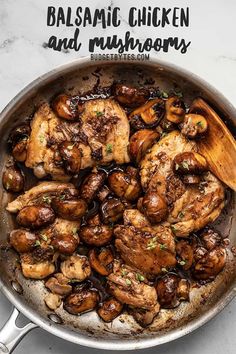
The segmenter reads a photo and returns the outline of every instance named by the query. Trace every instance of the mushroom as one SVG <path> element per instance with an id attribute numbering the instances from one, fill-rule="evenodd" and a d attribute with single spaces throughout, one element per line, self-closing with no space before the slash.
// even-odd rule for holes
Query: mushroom
<path id="1" fill-rule="evenodd" d="M 144 213 L 150 222 L 154 224 L 159 223 L 159 222 L 164 220 L 167 216 L 168 211 L 167 204 L 164 198 L 165 197 L 160 196 L 157 192 L 153 191 L 147 191 L 144 197 L 139 199 L 138 203 L 138 207 L 140 211 Z"/>
<path id="2" fill-rule="evenodd" d="M 99 301 L 99 295 L 97 291 L 88 288 L 85 283 L 85 285 L 81 286 L 82 287 L 77 287 L 76 292 L 69 295 L 68 295 L 64 301 L 64 309 L 71 314 L 76 315 L 90 311 L 94 310 L 96 307 Z"/>
<path id="3" fill-rule="evenodd" d="M 54 277 L 49 278 L 45 283 L 46 288 L 47 288 L 54 294 L 60 295 L 61 296 L 65 296 L 72 292 L 72 287 L 69 283 L 69 279 L 64 276 L 64 275 L 60 273 L 57 273 L 52 276 Z"/>
<path id="4" fill-rule="evenodd" d="M 191 114 L 186 114 L 182 125 L 181 128 L 181 133 L 189 138 L 193 139 L 201 136 L 204 135 L 207 130 L 208 126 L 207 120 L 201 115 L 197 114 L 195 114 L 189 113 Z"/>
<path id="5" fill-rule="evenodd" d="M 74 221 L 81 219 L 87 211 L 87 203 L 82 199 L 63 200 L 59 198 L 55 198 L 52 202 L 52 206 L 56 213 L 61 217 L 67 220 Z"/>
<path id="6" fill-rule="evenodd" d="M 48 260 L 35 263 L 35 261 L 30 253 L 26 253 L 22 254 L 20 259 L 21 261 L 22 272 L 25 277 L 27 278 L 39 280 L 43 279 L 55 272 L 55 266 L 53 263 Z"/>
<path id="7" fill-rule="evenodd" d="M 72 255 L 63 262 L 61 264 L 61 271 L 66 278 L 75 280 L 79 282 L 83 281 L 91 275 L 91 270 L 89 262 L 87 258 L 88 257 L 77 255 Z"/>
<path id="8" fill-rule="evenodd" d="M 201 280 L 213 280 L 220 271 L 224 268 L 226 261 L 226 251 L 224 247 L 222 246 L 216 246 L 215 248 L 208 252 L 200 258 L 198 262 L 195 264 L 193 274 L 196 279 Z"/>
<path id="9" fill-rule="evenodd" d="M 59 306 L 60 308 L 60 306 L 62 302 L 62 300 L 60 296 L 56 294 L 54 294 L 50 293 L 46 295 L 44 299 L 45 303 L 49 309 L 54 310 L 56 310 Z"/>
<path id="10" fill-rule="evenodd" d="M 187 184 L 188 185 L 195 185 L 200 183 L 201 181 L 201 180 L 200 176 L 191 174 L 186 174 L 188 175 L 184 175 L 182 179 L 183 183 Z"/>
<path id="11" fill-rule="evenodd" d="M 178 264 L 185 270 L 186 270 L 190 269 L 193 263 L 193 250 L 192 248 L 188 242 L 184 240 L 181 240 L 176 243 L 176 252 L 179 257 Z"/>
<path id="12" fill-rule="evenodd" d="M 189 301 L 190 284 L 188 280 L 186 279 L 180 279 L 177 289 L 177 296 L 180 301 Z"/>
<path id="13" fill-rule="evenodd" d="M 83 226 L 81 229 L 79 234 L 82 241 L 89 245 L 98 247 L 106 244 L 110 242 L 112 238 L 113 232 L 112 228 L 109 226 L 100 224 L 92 226 L 94 225 Z"/>
<path id="14" fill-rule="evenodd" d="M 151 309 L 135 308 L 129 307 L 129 312 L 133 317 L 137 323 L 141 326 L 145 328 L 151 324 L 158 313 L 159 313 L 160 309 L 160 304 L 158 303 Z"/>
<path id="15" fill-rule="evenodd" d="M 56 250 L 60 253 L 67 255 L 71 255 L 75 252 L 77 247 L 79 243 L 79 241 L 78 237 L 75 236 L 77 235 L 69 234 L 58 234 L 52 239 L 51 244 L 54 248 Z"/>
<path id="16" fill-rule="evenodd" d="M 157 126 L 160 121 L 163 117 L 165 113 L 165 104 L 163 100 L 159 98 L 157 98 L 147 102 L 147 103 L 140 107 L 136 109 L 129 115 L 129 119 L 131 127 L 136 130 L 142 129 L 146 127 L 152 128 L 153 127 Z"/>
<path id="17" fill-rule="evenodd" d="M 97 195 L 98 199 L 102 202 L 103 201 L 109 196 L 111 192 L 109 188 L 105 185 L 98 191 Z"/>
<path id="18" fill-rule="evenodd" d="M 61 156 L 66 172 L 73 175 L 79 173 L 81 165 L 81 152 L 79 148 L 77 147 L 76 143 L 65 141 L 60 144 L 58 148 L 60 156 Z"/>
<path id="19" fill-rule="evenodd" d="M 92 268 L 98 273 L 104 276 L 105 276 L 109 275 L 112 271 L 112 265 L 114 258 L 113 254 L 110 248 L 103 248 L 99 251 L 93 248 L 89 253 L 89 261 Z"/>
<path id="20" fill-rule="evenodd" d="M 176 96 L 175 96 L 168 98 L 166 101 L 166 112 L 165 119 L 173 123 L 179 124 L 180 123 L 184 120 L 185 114 L 185 106 L 183 100 Z"/>
<path id="21" fill-rule="evenodd" d="M 16 251 L 20 253 L 24 253 L 32 251 L 34 248 L 37 240 L 37 236 L 33 233 L 25 229 L 18 229 L 11 231 L 9 239 L 10 243 L 10 244 Z"/>
<path id="22" fill-rule="evenodd" d="M 143 129 L 136 132 L 131 136 L 129 144 L 129 149 L 130 155 L 133 161 L 135 161 L 139 163 L 146 152 L 154 143 L 156 141 L 159 139 L 160 135 L 157 131 L 147 129 Z"/>
<path id="23" fill-rule="evenodd" d="M 221 236 L 218 233 L 211 229 L 208 229 L 201 234 L 201 238 L 207 250 L 210 251 L 221 244 L 222 240 Z"/>
<path id="24" fill-rule="evenodd" d="M 20 169 L 13 165 L 14 166 L 7 167 L 3 173 L 2 179 L 2 183 L 4 187 L 7 191 L 17 193 L 22 191 L 24 187 L 24 176 Z"/>
<path id="25" fill-rule="evenodd" d="M 55 219 L 55 215 L 53 209 L 48 206 L 36 205 L 32 205 L 30 206 L 26 206 L 20 210 L 17 216 L 16 220 L 18 224 L 24 227 L 29 227 L 30 229 L 34 229 L 42 227 L 47 225 L 53 223 Z"/>
<path id="26" fill-rule="evenodd" d="M 99 304 L 99 307 L 97 311 L 98 315 L 101 317 L 104 322 L 110 322 L 112 321 L 121 314 L 123 308 L 123 304 L 118 301 L 118 300 L 114 298 L 112 298 L 105 300 L 103 303 Z"/>
<path id="27" fill-rule="evenodd" d="M 125 209 L 125 205 L 119 199 L 115 198 L 110 198 L 112 199 L 105 200 L 101 205 L 101 211 L 103 222 L 106 224 L 113 223 L 119 220 L 123 217 L 123 213 Z"/>
<path id="28" fill-rule="evenodd" d="M 108 179 L 108 183 L 110 188 L 118 197 L 128 199 L 126 200 L 132 201 L 136 200 L 139 196 L 141 193 L 141 187 L 140 183 L 137 178 L 135 178 L 129 175 L 129 174 L 122 171 L 114 171 L 109 175 Z"/>
<path id="29" fill-rule="evenodd" d="M 176 130 L 176 124 L 166 119 L 166 117 L 164 117 L 160 123 L 160 127 L 162 128 L 164 132 L 169 132 L 175 130 Z"/>
<path id="30" fill-rule="evenodd" d="M 78 118 L 80 114 L 83 110 L 83 106 L 74 101 L 72 97 L 66 94 L 60 94 L 53 100 L 52 105 L 53 110 L 56 114 L 58 117 L 63 118 L 67 120 L 72 121 Z"/>
<path id="31" fill-rule="evenodd" d="M 20 162 L 24 162 L 26 159 L 27 155 L 28 139 L 26 138 L 20 141 L 14 146 L 12 150 L 12 154 L 15 160 Z"/>
<path id="32" fill-rule="evenodd" d="M 173 164 L 173 169 L 175 173 L 182 175 L 196 174 L 200 174 L 208 170 L 208 165 L 206 159 L 201 155 L 195 152 L 185 152 L 177 154 L 174 159 Z"/>
<path id="33" fill-rule="evenodd" d="M 118 83 L 113 86 L 113 93 L 115 97 L 116 100 L 120 103 L 125 106 L 132 107 L 136 107 L 141 105 L 145 103 L 149 97 L 149 92 L 147 89 L 143 88 L 138 88 L 131 86 L 130 86 L 123 84 L 118 84 Z"/>
<path id="34" fill-rule="evenodd" d="M 26 159 L 27 152 L 28 140 L 30 133 L 30 126 L 27 124 L 23 124 L 13 129 L 8 140 L 8 142 L 10 145 L 12 152 L 12 154 L 15 160 L 20 162 L 24 162 Z"/>
<path id="35" fill-rule="evenodd" d="M 94 198 L 103 185 L 106 177 L 106 173 L 102 171 L 97 171 L 99 172 L 91 172 L 84 180 L 80 188 L 81 194 L 80 193 L 81 197 L 82 198 L 88 203 L 90 203 Z"/>

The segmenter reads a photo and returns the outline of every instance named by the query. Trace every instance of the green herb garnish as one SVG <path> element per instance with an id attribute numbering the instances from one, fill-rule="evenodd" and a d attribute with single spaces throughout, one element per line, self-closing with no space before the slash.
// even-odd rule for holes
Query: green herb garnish
<path id="1" fill-rule="evenodd" d="M 97 117 L 99 117 L 103 115 L 103 112 L 99 111 L 95 111 Z"/>
<path id="2" fill-rule="evenodd" d="M 50 204 L 52 201 L 50 197 L 48 196 L 43 196 L 42 200 L 44 200 L 42 201 L 48 204 Z"/>
<path id="3" fill-rule="evenodd" d="M 183 214 L 185 213 L 181 211 L 180 213 L 179 211 L 178 218 L 183 218 L 185 214 Z"/>
<path id="4" fill-rule="evenodd" d="M 39 135 L 39 139 L 40 143 L 43 143 L 45 138 L 43 135 Z"/>
<path id="5" fill-rule="evenodd" d="M 141 282 L 145 280 L 144 276 L 139 273 L 136 273 L 136 279 Z"/>
<path id="6" fill-rule="evenodd" d="M 41 242 L 38 240 L 36 240 L 35 245 L 37 247 L 41 246 Z"/>
<path id="7" fill-rule="evenodd" d="M 73 228 L 72 233 L 74 234 L 72 235 L 77 235 L 78 231 L 78 229 L 77 228 Z"/>
<path id="8" fill-rule="evenodd" d="M 107 154 L 112 153 L 113 149 L 113 147 L 111 143 L 108 143 L 106 146 L 106 152 L 109 153 Z"/>
<path id="9" fill-rule="evenodd" d="M 164 244 L 160 244 L 160 249 L 162 250 L 164 250 L 168 247 Z"/>
<path id="10" fill-rule="evenodd" d="M 63 194 L 59 196 L 60 201 L 61 200 L 63 200 L 67 197 Z"/>
<path id="11" fill-rule="evenodd" d="M 198 121 L 198 122 L 196 123 L 198 127 L 199 125 L 202 129 L 203 125 L 202 121 Z"/>
<path id="12" fill-rule="evenodd" d="M 181 266 L 184 266 L 187 262 L 184 260 L 182 260 L 178 262 Z"/>
<path id="13" fill-rule="evenodd" d="M 128 273 L 125 269 L 122 269 L 121 272 L 122 277 L 126 276 Z"/>
<path id="14" fill-rule="evenodd" d="M 169 96 L 167 92 L 163 91 L 161 93 L 162 98 L 168 98 Z"/>
<path id="15" fill-rule="evenodd" d="M 40 234 L 40 238 L 46 242 L 48 241 L 48 237 L 44 234 Z"/>
<path id="16" fill-rule="evenodd" d="M 163 267 L 162 269 L 161 267 L 161 271 L 165 273 L 169 271 L 167 269 Z"/>
<path id="17" fill-rule="evenodd" d="M 156 236 L 152 238 L 148 241 L 146 249 L 149 250 L 155 249 L 158 243 L 157 242 L 157 236 Z"/>
<path id="18" fill-rule="evenodd" d="M 132 283 L 130 279 L 125 279 L 126 284 L 130 286 Z"/>
<path id="19" fill-rule="evenodd" d="M 183 161 L 182 164 L 183 168 L 187 169 L 188 171 L 189 169 L 189 165 L 187 161 Z"/>

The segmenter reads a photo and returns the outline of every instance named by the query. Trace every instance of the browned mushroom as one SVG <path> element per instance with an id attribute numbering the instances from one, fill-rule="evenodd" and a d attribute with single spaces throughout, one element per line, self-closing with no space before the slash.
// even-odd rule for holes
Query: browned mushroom
<path id="1" fill-rule="evenodd" d="M 98 192 L 97 195 L 98 199 L 102 202 L 109 196 L 111 192 L 109 188 L 108 187 L 104 185 Z"/>
<path id="2" fill-rule="evenodd" d="M 211 229 L 208 229 L 201 234 L 201 238 L 207 250 L 210 251 L 217 246 L 218 246 L 222 243 L 222 239 L 220 235 L 218 233 Z"/>
<path id="3" fill-rule="evenodd" d="M 182 179 L 183 182 L 188 185 L 193 185 L 198 184 L 202 181 L 201 180 L 200 176 L 191 174 L 186 174 L 188 175 L 184 175 Z"/>
<path id="4" fill-rule="evenodd" d="M 181 128 L 181 133 L 189 138 L 191 138 L 193 139 L 201 136 L 204 135 L 207 130 L 208 126 L 207 120 L 201 115 L 197 114 L 186 114 Z"/>
<path id="5" fill-rule="evenodd" d="M 160 304 L 158 303 L 151 309 L 135 308 L 129 307 L 129 312 L 140 326 L 144 327 L 144 328 L 150 325 L 153 321 L 157 314 L 159 313 L 160 309 Z"/>
<path id="6" fill-rule="evenodd" d="M 91 272 L 91 270 L 89 262 L 87 258 L 88 257 L 77 255 L 72 255 L 63 262 L 61 264 L 61 271 L 66 278 L 74 280 L 81 282 L 90 276 Z"/>
<path id="7" fill-rule="evenodd" d="M 17 193 L 22 191 L 24 187 L 24 176 L 20 169 L 15 166 L 9 166 L 11 167 L 7 167 L 3 173 L 2 179 L 2 183 L 4 187 L 7 191 Z"/>
<path id="8" fill-rule="evenodd" d="M 61 118 L 63 118 L 67 120 L 74 120 L 78 118 L 80 113 L 83 111 L 83 106 L 74 101 L 73 100 L 71 96 L 65 94 L 61 94 L 55 98 L 52 103 L 52 107 L 55 113 Z"/>
<path id="9" fill-rule="evenodd" d="M 46 295 L 44 299 L 45 303 L 49 309 L 54 310 L 56 310 L 59 306 L 60 308 L 60 306 L 62 302 L 62 300 L 60 296 L 56 294 L 54 294 L 50 293 Z"/>
<path id="10" fill-rule="evenodd" d="M 149 97 L 149 92 L 147 89 L 143 88 L 137 88 L 132 86 L 128 86 L 123 84 L 115 84 L 113 87 L 113 93 L 115 97 L 116 100 L 120 103 L 125 106 L 132 107 L 136 107 L 141 105 L 145 103 Z"/>
<path id="11" fill-rule="evenodd" d="M 70 174 L 78 174 L 80 170 L 81 162 L 81 152 L 77 146 L 76 143 L 70 142 L 64 141 L 66 142 L 61 143 L 58 148 L 59 149 L 59 153 L 63 161 L 66 172 Z"/>
<path id="12" fill-rule="evenodd" d="M 50 261 L 48 260 L 43 260 L 39 262 L 35 262 L 35 260 L 33 256 L 29 253 L 25 253 L 20 256 L 21 262 L 22 271 L 23 275 L 27 278 L 34 279 L 43 279 L 54 273 L 55 269 L 55 265 Z"/>
<path id="13" fill-rule="evenodd" d="M 14 146 L 12 150 L 12 154 L 15 160 L 20 162 L 24 162 L 26 160 L 27 154 L 28 139 L 26 138 L 20 141 Z"/>
<path id="14" fill-rule="evenodd" d="M 16 251 L 20 253 L 24 253 L 32 251 L 34 248 L 37 240 L 37 236 L 33 233 L 25 229 L 16 229 L 11 232 L 9 238 L 10 244 Z"/>
<path id="15" fill-rule="evenodd" d="M 137 178 L 135 178 L 129 175 L 129 174 L 122 171 L 114 171 L 109 175 L 108 180 L 109 186 L 112 191 L 120 198 L 124 198 L 130 201 L 133 201 L 137 199 L 141 193 L 141 185 Z"/>
<path id="16" fill-rule="evenodd" d="M 115 198 L 110 198 L 112 199 L 105 200 L 101 205 L 101 211 L 103 222 L 106 224 L 113 223 L 119 220 L 123 217 L 123 213 L 125 209 L 125 205 L 119 199 Z"/>
<path id="17" fill-rule="evenodd" d="M 146 152 L 154 143 L 156 141 L 159 139 L 160 135 L 157 131 L 147 129 L 143 129 L 136 132 L 131 136 L 129 145 L 129 149 L 130 155 L 133 161 L 135 161 L 139 163 Z"/>
<path id="18" fill-rule="evenodd" d="M 181 240 L 176 243 L 176 252 L 179 257 L 180 257 L 178 261 L 178 262 L 184 270 L 186 270 L 190 269 L 193 263 L 193 250 L 188 241 L 184 240 Z"/>
<path id="19" fill-rule="evenodd" d="M 81 218 L 86 212 L 87 208 L 87 204 L 83 199 L 69 200 L 63 200 L 59 198 L 55 198 L 52 202 L 52 206 L 56 213 L 61 217 L 68 220 L 75 221 L 81 219 Z"/>
<path id="20" fill-rule="evenodd" d="M 27 153 L 28 140 L 30 133 L 30 126 L 27 124 L 22 124 L 14 129 L 11 133 L 9 138 L 8 141 L 11 147 L 12 153 L 13 156 L 16 161 L 23 162 L 25 161 Z"/>
<path id="21" fill-rule="evenodd" d="M 103 248 L 99 251 L 93 248 L 89 253 L 89 261 L 92 268 L 98 273 L 104 276 L 105 276 L 109 275 L 112 271 L 112 263 L 114 259 L 114 257 L 112 252 L 110 248 Z"/>
<path id="22" fill-rule="evenodd" d="M 168 98 L 166 101 L 166 112 L 165 119 L 173 123 L 179 124 L 180 123 L 184 120 L 185 112 L 185 106 L 183 100 L 176 96 L 175 96 Z"/>
<path id="23" fill-rule="evenodd" d="M 55 218 L 55 215 L 53 209 L 48 206 L 36 205 L 32 205 L 30 206 L 26 206 L 20 210 L 18 214 L 16 219 L 19 225 L 33 229 L 45 226 L 54 222 Z"/>
<path id="24" fill-rule="evenodd" d="M 73 293 L 66 297 L 64 301 L 64 309 L 71 314 L 76 315 L 90 311 L 91 311 L 96 308 L 97 305 L 99 301 L 99 296 L 98 292 L 94 290 L 88 289 L 82 285 L 81 289 L 78 289 L 77 292 Z"/>
<path id="25" fill-rule="evenodd" d="M 173 169 L 175 173 L 180 174 L 200 174 L 204 172 L 208 169 L 208 165 L 206 159 L 201 155 L 195 152 L 183 152 L 175 156 L 173 163 Z"/>
<path id="26" fill-rule="evenodd" d="M 166 134 L 167 131 L 168 132 L 175 130 L 176 130 L 176 124 L 166 119 L 166 116 L 165 119 L 164 117 L 160 123 L 160 126 Z"/>
<path id="27" fill-rule="evenodd" d="M 102 246 L 110 242 L 112 238 L 113 231 L 111 227 L 106 225 L 98 224 L 100 225 L 94 225 L 83 226 L 81 229 L 79 234 L 82 241 L 92 246 L 98 246 L 96 247 Z"/>
<path id="28" fill-rule="evenodd" d="M 58 295 L 63 296 L 67 295 L 72 292 L 72 287 L 69 283 L 69 279 L 64 276 L 63 274 L 59 273 L 55 274 L 50 278 L 45 282 L 46 289 L 47 287 L 53 294 L 57 294 Z"/>
<path id="29" fill-rule="evenodd" d="M 144 213 L 151 223 L 155 224 L 165 219 L 167 216 L 168 211 L 167 204 L 164 198 L 157 193 L 153 191 L 147 191 L 147 192 L 144 197 L 139 199 L 138 203 L 138 207 L 140 211 Z"/>
<path id="30" fill-rule="evenodd" d="M 100 304 L 98 309 L 97 312 L 104 322 L 110 322 L 112 321 L 121 314 L 123 308 L 123 304 L 121 304 L 118 300 L 114 298 L 111 298 L 104 301 L 104 302 Z"/>
<path id="31" fill-rule="evenodd" d="M 96 195 L 103 185 L 105 180 L 106 176 L 105 172 L 101 171 L 97 171 L 99 172 L 93 172 L 88 175 L 84 180 L 80 188 L 81 193 L 81 197 L 88 203 L 92 201 Z"/>
<path id="32" fill-rule="evenodd" d="M 51 244 L 54 248 L 56 250 L 60 253 L 67 255 L 71 255 L 75 252 L 77 247 L 79 243 L 79 238 L 72 234 L 58 234 L 52 239 Z"/>
<path id="33" fill-rule="evenodd" d="M 177 289 L 177 296 L 180 301 L 189 301 L 190 284 L 188 280 L 186 279 L 180 279 Z"/>
<path id="34" fill-rule="evenodd" d="M 136 109 L 129 115 L 129 119 L 131 127 L 136 130 L 143 129 L 141 128 L 149 127 L 149 128 L 157 126 L 163 117 L 165 113 L 165 104 L 163 100 L 159 98 L 157 98 L 147 102 L 147 103 L 140 107 Z"/>
<path id="35" fill-rule="evenodd" d="M 226 261 L 226 251 L 224 247 L 222 246 L 218 246 L 213 249 L 205 254 L 195 265 L 193 274 L 196 279 L 203 280 L 210 280 L 214 279 L 219 272 L 224 268 Z"/>
<path id="36" fill-rule="evenodd" d="M 177 297 L 177 291 L 179 280 L 179 279 L 176 275 L 172 274 L 168 274 L 158 280 L 156 287 L 157 292 L 158 296 L 158 300 L 162 308 L 173 308 L 179 305 L 179 301 Z"/>

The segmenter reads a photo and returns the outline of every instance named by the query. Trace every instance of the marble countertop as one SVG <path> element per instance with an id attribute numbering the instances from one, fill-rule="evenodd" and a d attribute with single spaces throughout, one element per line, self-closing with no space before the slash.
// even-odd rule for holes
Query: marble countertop
<path id="1" fill-rule="evenodd" d="M 126 15 L 127 9 L 126 5 L 140 7 L 144 6 L 143 0 L 129 0 L 125 2 L 121 0 L 69 0 L 40 0 L 0 0 L 0 110 L 26 85 L 36 78 L 57 66 L 76 58 L 88 55 L 87 39 L 96 35 L 108 35 L 107 31 L 98 27 L 96 31 L 91 27 L 81 30 L 81 36 L 83 45 L 79 53 L 70 50 L 65 52 L 56 52 L 46 47 L 45 43 L 51 35 L 55 34 L 62 37 L 72 35 L 73 29 L 46 27 L 46 21 L 47 6 L 70 6 L 74 8 L 78 6 L 102 7 L 117 6 L 121 7 L 121 27 L 116 31 L 120 36 L 127 30 Z M 235 22 L 236 4 L 235 0 L 228 0 L 227 3 L 220 0 L 199 0 L 194 2 L 190 0 L 158 0 L 147 0 L 145 6 L 171 7 L 175 6 L 190 7 L 190 28 L 163 28 L 159 29 L 141 28 L 132 28 L 132 34 L 138 38 L 174 36 L 182 37 L 191 42 L 189 49 L 185 55 L 171 49 L 168 53 L 159 52 L 150 54 L 156 57 L 178 65 L 193 72 L 210 83 L 220 91 L 230 100 L 232 104 L 236 105 L 236 87 L 235 83 L 236 69 Z M 161 352 L 165 354 L 194 354 L 200 353 L 231 354 L 235 352 L 236 342 L 236 301 L 232 301 L 226 309 L 209 323 L 191 334 L 174 342 L 159 347 L 138 351 L 142 354 Z M 38 328 L 30 333 L 15 350 L 16 354 L 31 353 L 38 354 L 45 353 L 57 354 L 68 353 L 73 354 L 79 351 L 88 354 L 99 354 L 104 351 L 75 346 L 51 335 Z M 0 293 L 0 328 L 10 314 L 11 306 L 7 299 Z"/>

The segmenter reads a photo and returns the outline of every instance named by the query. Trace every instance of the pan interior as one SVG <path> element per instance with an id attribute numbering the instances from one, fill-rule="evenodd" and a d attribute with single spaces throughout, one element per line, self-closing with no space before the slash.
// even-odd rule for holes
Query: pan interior
<path id="1" fill-rule="evenodd" d="M 15 299 L 15 303 L 26 308 L 28 312 L 36 316 L 45 324 L 62 329 L 64 333 L 70 334 L 70 340 L 76 341 L 82 338 L 93 338 L 101 343 L 105 341 L 112 342 L 121 340 L 129 342 L 132 335 L 132 341 L 148 340 L 154 338 L 161 338 L 168 334 L 187 329 L 190 323 L 194 324 L 207 314 L 222 306 L 222 299 L 229 297 L 235 287 L 236 273 L 236 259 L 230 251 L 231 247 L 236 245 L 235 218 L 232 213 L 235 203 L 235 195 L 232 195 L 224 214 L 224 222 L 220 225 L 225 230 L 231 227 L 227 264 L 223 272 L 217 277 L 215 281 L 199 288 L 194 288 L 191 292 L 190 302 L 181 304 L 178 308 L 170 310 L 162 310 L 150 327 L 143 329 L 128 314 L 123 314 L 110 324 L 103 323 L 94 311 L 77 317 L 71 315 L 59 308 L 56 312 L 61 323 L 55 325 L 50 319 L 51 311 L 45 306 L 44 301 L 45 288 L 41 281 L 33 281 L 27 280 L 22 276 L 17 263 L 17 257 L 15 253 L 2 247 L 0 254 L 0 266 L 1 272 L 0 276 L 3 286 Z M 143 84 L 147 79 L 151 79 L 153 86 L 158 86 L 165 91 L 178 87 L 184 93 L 185 101 L 189 104 L 196 96 L 201 96 L 213 106 L 224 120 L 229 124 L 231 129 L 234 125 L 233 116 L 229 117 L 229 111 L 223 99 L 218 99 L 212 91 L 196 82 L 190 76 L 186 76 L 171 68 L 156 64 L 150 64 L 140 65 L 124 63 L 116 64 L 99 64 L 99 71 L 98 65 L 84 64 L 82 66 L 78 63 L 50 75 L 44 80 L 37 82 L 35 87 L 25 92 L 24 96 L 15 102 L 2 116 L 0 124 L 0 131 L 1 139 L 0 144 L 1 154 L 0 167 L 2 171 L 7 161 L 7 138 L 11 129 L 27 117 L 31 116 L 36 107 L 45 100 L 49 101 L 55 95 L 65 91 L 71 94 L 76 94 L 80 92 L 86 92 L 93 89 L 99 76 L 100 86 L 108 86 L 115 80 L 122 80 L 129 84 Z M 13 227 L 13 220 L 5 210 L 9 197 L 1 187 L 1 198 L 2 204 L 0 217 L 1 227 L 0 242 L 5 245 L 9 232 Z M 13 289 L 12 283 L 16 289 L 16 284 L 20 284 L 20 295 Z"/>

